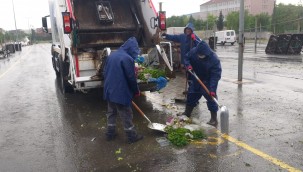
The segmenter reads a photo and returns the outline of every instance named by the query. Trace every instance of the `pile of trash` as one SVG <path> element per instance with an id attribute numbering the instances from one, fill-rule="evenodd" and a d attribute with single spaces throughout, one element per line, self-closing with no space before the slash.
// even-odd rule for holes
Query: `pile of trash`
<path id="1" fill-rule="evenodd" d="M 186 146 L 187 145 L 192 141 L 206 138 L 206 135 L 201 126 L 196 124 L 193 124 L 191 119 L 186 116 L 182 115 L 183 116 L 171 116 L 167 119 L 166 123 L 167 127 L 166 126 L 165 130 L 167 133 L 167 137 L 170 142 L 174 145 L 178 147 Z"/>
<path id="2" fill-rule="evenodd" d="M 142 57 L 138 57 L 136 60 L 135 67 L 138 83 L 146 82 L 147 83 L 156 83 L 157 85 L 156 91 L 158 91 L 165 87 L 166 87 L 168 81 L 165 76 L 165 70 L 160 69 L 153 67 L 148 67 L 145 65 L 144 64 L 144 58 Z"/>

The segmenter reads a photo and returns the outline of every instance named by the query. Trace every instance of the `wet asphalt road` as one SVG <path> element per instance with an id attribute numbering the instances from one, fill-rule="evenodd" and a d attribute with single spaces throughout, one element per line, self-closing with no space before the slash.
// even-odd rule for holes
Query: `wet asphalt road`
<path id="1" fill-rule="evenodd" d="M 209 136 L 208 140 L 194 143 L 182 149 L 171 146 L 161 147 L 156 138 L 163 137 L 163 133 L 152 131 L 146 127 L 148 123 L 135 112 L 134 121 L 139 132 L 145 135 L 144 140 L 132 145 L 126 144 L 126 139 L 120 121 L 118 128 L 118 138 L 113 142 L 106 142 L 104 138 L 106 104 L 102 99 L 102 90 L 94 90 L 87 93 L 78 93 L 62 95 L 54 72 L 52 68 L 50 56 L 50 44 L 40 44 L 24 47 L 22 52 L 18 52 L 5 59 L 0 58 L 0 171 L 156 171 L 272 171 L 303 170 L 303 69 L 302 56 L 277 56 L 264 54 L 264 45 L 255 53 L 252 45 L 246 45 L 244 65 L 243 84 L 237 84 L 237 46 L 231 46 L 217 47 L 217 51 L 222 63 L 223 72 L 218 91 L 219 101 L 229 108 L 229 128 L 228 135 L 247 144 L 243 146 L 235 144 L 232 139 L 224 138 L 215 129 L 204 124 L 209 117 L 205 103 L 201 100 L 199 107 L 194 110 L 193 117 L 201 119 L 203 127 Z M 146 93 L 135 101 L 153 122 L 164 123 L 169 114 L 175 114 L 184 110 L 184 105 L 172 102 L 174 98 L 178 97 L 184 88 L 184 78 L 179 73 L 176 79 L 171 80 L 168 86 L 159 93 Z M 275 165 L 265 154 L 279 160 Z M 263 154 L 257 155 L 260 150 Z"/>

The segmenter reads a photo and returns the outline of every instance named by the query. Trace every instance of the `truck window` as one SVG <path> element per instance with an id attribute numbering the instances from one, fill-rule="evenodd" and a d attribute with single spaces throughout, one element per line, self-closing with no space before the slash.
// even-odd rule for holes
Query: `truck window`
<path id="1" fill-rule="evenodd" d="M 234 32 L 231 32 L 231 36 L 234 36 Z"/>
<path id="2" fill-rule="evenodd" d="M 230 36 L 230 32 L 226 32 L 227 36 Z"/>

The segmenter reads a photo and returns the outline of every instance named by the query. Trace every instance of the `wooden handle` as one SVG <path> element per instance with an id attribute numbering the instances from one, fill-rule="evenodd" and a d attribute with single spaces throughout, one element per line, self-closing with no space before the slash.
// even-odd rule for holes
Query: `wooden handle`
<path id="1" fill-rule="evenodd" d="M 141 115 L 150 123 L 152 123 L 149 118 L 145 115 L 141 109 L 132 101 L 132 104 L 135 108 L 140 114 Z"/>
<path id="2" fill-rule="evenodd" d="M 205 85 L 198 77 L 196 74 L 189 70 L 188 69 L 189 73 L 191 73 L 197 80 L 207 93 L 209 96 L 210 94 L 210 93 L 208 89 Z"/>
<path id="3" fill-rule="evenodd" d="M 221 106 L 216 98 L 210 95 L 210 93 L 208 89 L 205 85 L 195 73 L 190 70 L 187 71 L 192 74 L 204 89 L 207 93 L 215 102 L 220 108 Z"/>
<path id="4" fill-rule="evenodd" d="M 132 104 L 135 108 L 140 114 L 141 115 L 144 117 L 145 115 L 141 109 L 132 101 Z"/>

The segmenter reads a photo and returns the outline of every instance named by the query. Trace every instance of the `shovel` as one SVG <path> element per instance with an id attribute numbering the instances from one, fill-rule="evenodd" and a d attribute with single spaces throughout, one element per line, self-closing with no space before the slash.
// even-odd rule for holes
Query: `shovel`
<path id="1" fill-rule="evenodd" d="M 224 133 L 227 129 L 228 131 L 229 125 L 228 127 L 229 123 L 228 124 L 229 117 L 229 113 L 227 107 L 219 104 L 218 100 L 214 97 L 211 96 L 211 97 L 214 101 L 220 108 L 221 114 L 220 112 L 221 128 L 222 131 L 223 129 Z M 192 74 L 200 84 L 206 92 L 209 96 L 210 94 L 210 93 L 208 89 L 204 84 L 193 71 L 189 70 L 187 71 Z"/>
<path id="2" fill-rule="evenodd" d="M 153 130 L 161 131 L 162 132 L 167 132 L 163 129 L 165 129 L 166 125 L 158 123 L 152 123 L 150 120 L 137 105 L 132 101 L 132 104 L 135 108 L 140 114 L 141 115 L 149 122 L 148 127 L 149 128 Z"/>

